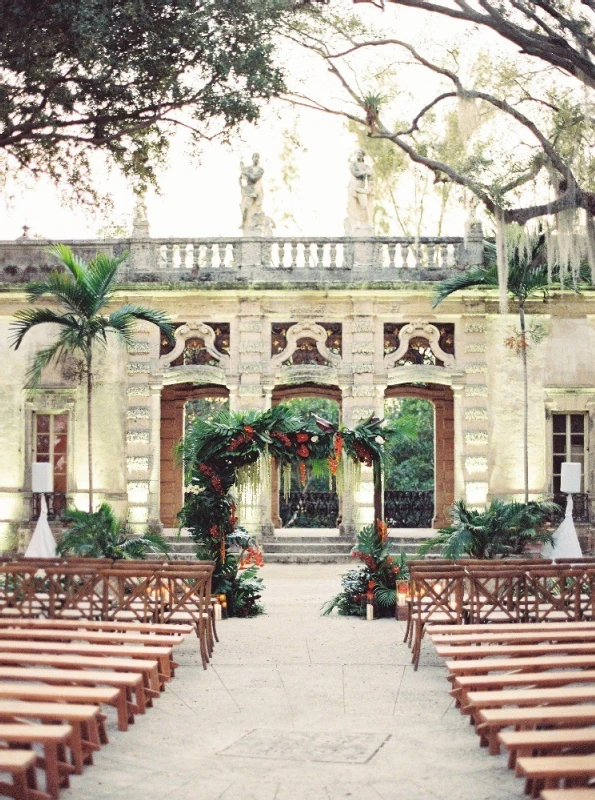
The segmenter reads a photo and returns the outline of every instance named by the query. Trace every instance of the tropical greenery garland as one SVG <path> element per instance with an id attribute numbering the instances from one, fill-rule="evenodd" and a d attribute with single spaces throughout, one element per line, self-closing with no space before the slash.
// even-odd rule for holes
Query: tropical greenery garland
<path id="1" fill-rule="evenodd" d="M 262 558 L 254 540 L 238 526 L 238 504 L 247 501 L 253 492 L 267 485 L 270 473 L 270 458 L 278 459 L 282 476 L 286 476 L 292 464 L 296 464 L 305 484 L 307 464 L 314 469 L 326 463 L 336 479 L 337 490 L 341 494 L 346 470 L 362 464 L 375 467 L 375 473 L 379 472 L 386 433 L 379 419 L 372 416 L 353 428 L 344 428 L 319 417 L 304 418 L 281 404 L 261 413 L 256 412 L 232 413 L 225 411 L 212 421 L 196 419 L 187 433 L 180 449 L 184 465 L 186 488 L 184 505 L 178 519 L 197 543 L 199 557 L 215 561 L 214 592 L 226 594 L 229 614 L 252 615 L 260 611 L 258 601 L 263 585 L 256 573 Z"/>

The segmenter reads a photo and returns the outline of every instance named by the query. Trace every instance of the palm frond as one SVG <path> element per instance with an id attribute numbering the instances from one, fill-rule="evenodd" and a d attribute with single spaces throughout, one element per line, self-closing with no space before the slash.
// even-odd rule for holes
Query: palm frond
<path id="1" fill-rule="evenodd" d="M 58 358 L 62 350 L 61 342 L 57 341 L 48 347 L 38 350 L 35 354 L 31 366 L 27 369 L 25 389 L 35 389 L 39 384 L 43 371 L 50 363 Z"/>
<path id="2" fill-rule="evenodd" d="M 52 273 L 43 281 L 32 282 L 27 287 L 28 301 L 33 302 L 46 295 L 56 298 L 68 311 L 86 318 L 91 313 L 93 298 L 88 291 L 84 281 L 76 282 L 69 273 L 56 272 Z"/>
<path id="3" fill-rule="evenodd" d="M 63 244 L 58 243 L 51 246 L 47 249 L 48 254 L 56 258 L 64 266 L 69 270 L 77 282 L 81 281 L 86 268 L 86 263 L 74 254 L 71 247 Z"/>
<path id="4" fill-rule="evenodd" d="M 167 314 L 163 312 L 147 308 L 139 305 L 125 304 L 111 313 L 107 319 L 107 323 L 110 328 L 117 332 L 126 343 L 130 343 L 138 321 L 145 321 L 154 324 L 167 339 L 171 343 L 175 342 L 174 334 L 175 330 Z"/>
<path id="5" fill-rule="evenodd" d="M 96 313 L 109 302 L 113 294 L 115 287 L 115 280 L 117 272 L 120 266 L 126 259 L 128 254 L 124 253 L 116 258 L 110 257 L 104 254 L 99 254 L 89 262 L 87 270 L 85 272 L 85 281 L 90 293 L 95 299 L 95 304 L 93 308 L 93 313 Z"/>
<path id="6" fill-rule="evenodd" d="M 14 315 L 15 321 L 10 324 L 10 344 L 15 350 L 19 348 L 25 335 L 35 326 L 43 324 L 53 324 L 74 329 L 78 329 L 78 320 L 71 314 L 61 314 L 50 309 L 44 308 L 40 309 L 32 308 L 18 310 Z"/>
<path id="7" fill-rule="evenodd" d="M 498 287 L 498 280 L 497 271 L 493 268 L 488 269 L 478 268 L 474 268 L 451 277 L 440 282 L 435 290 L 432 306 L 434 308 L 450 295 L 458 291 L 477 288 L 478 289 L 494 289 Z"/>

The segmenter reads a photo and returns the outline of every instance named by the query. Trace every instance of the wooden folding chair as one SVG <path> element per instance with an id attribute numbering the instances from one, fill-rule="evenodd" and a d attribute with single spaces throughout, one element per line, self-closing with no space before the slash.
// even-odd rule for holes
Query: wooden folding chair
<path id="1" fill-rule="evenodd" d="M 17 613 L 21 616 L 48 616 L 50 612 L 50 588 L 51 584 L 44 569 L 35 565 L 29 566 L 23 566 L 19 564 L 9 563 L 0 566 L 0 616 Z"/>
<path id="2" fill-rule="evenodd" d="M 427 626 L 433 624 L 461 624 L 463 617 L 463 587 L 464 570 L 460 568 L 451 568 L 447 570 L 432 572 L 422 572 L 414 571 L 412 577 L 412 663 L 417 671 L 421 650 L 421 643 Z"/>
<path id="3" fill-rule="evenodd" d="M 477 568 L 466 569 L 467 579 L 467 584 L 469 588 L 469 623 L 474 624 L 482 624 L 496 622 L 519 622 L 521 618 L 520 602 L 525 588 L 525 574 L 522 570 L 504 567 L 486 570 Z"/>
<path id="4" fill-rule="evenodd" d="M 195 625 L 196 632 L 199 639 L 203 668 L 206 669 L 214 648 L 212 612 L 209 589 L 213 571 L 213 567 L 204 567 L 200 569 L 188 570 L 173 570 L 161 571 L 160 576 L 164 589 L 160 620 L 164 623 L 170 623 L 179 621 L 183 623 L 190 621 Z"/>
<path id="5" fill-rule="evenodd" d="M 530 621 L 538 622 L 552 620 L 562 620 L 575 621 L 575 591 L 580 591 L 582 572 L 564 568 L 551 567 L 546 569 L 530 568 L 526 573 L 525 616 Z"/>
<path id="6" fill-rule="evenodd" d="M 161 621 L 162 591 L 161 579 L 156 569 L 145 565 L 144 569 L 136 568 L 125 569 L 121 568 L 102 570 L 104 595 L 103 600 L 103 619 L 108 620 L 126 620 L 144 623 Z"/>
<path id="7" fill-rule="evenodd" d="M 46 572 L 51 583 L 50 594 L 50 617 L 55 618 L 67 618 L 100 619 L 103 612 L 104 590 L 104 580 L 102 574 L 98 569 L 90 567 L 85 563 L 78 566 L 48 568 Z"/>

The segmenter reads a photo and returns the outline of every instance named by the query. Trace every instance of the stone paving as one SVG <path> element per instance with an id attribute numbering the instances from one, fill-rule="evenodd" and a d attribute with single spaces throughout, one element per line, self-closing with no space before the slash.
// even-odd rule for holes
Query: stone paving
<path id="1" fill-rule="evenodd" d="M 175 678 L 145 717 L 140 717 L 128 733 L 119 733 L 110 716 L 110 744 L 95 756 L 95 765 L 72 779 L 71 788 L 60 795 L 67 800 L 345 800 L 521 800 L 523 785 L 506 767 L 504 757 L 491 757 L 478 746 L 477 735 L 451 703 L 444 669 L 428 641 L 424 648 L 418 673 L 412 672 L 409 649 L 402 643 L 403 625 L 392 620 L 365 621 L 346 617 L 320 617 L 320 605 L 337 591 L 344 565 L 271 565 L 264 567 L 266 615 L 252 620 L 226 620 L 219 624 L 220 639 L 211 668 L 203 672 L 195 638 L 177 650 L 180 665 Z"/>

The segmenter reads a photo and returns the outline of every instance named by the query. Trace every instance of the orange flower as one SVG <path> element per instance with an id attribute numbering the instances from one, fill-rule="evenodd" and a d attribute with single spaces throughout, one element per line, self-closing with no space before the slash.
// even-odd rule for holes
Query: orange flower
<path id="1" fill-rule="evenodd" d="M 297 448 L 297 455 L 301 457 L 302 458 L 308 458 L 310 454 L 310 452 L 306 446 L 302 444 Z"/>
<path id="2" fill-rule="evenodd" d="M 342 453 L 343 445 L 344 440 L 342 434 L 336 433 L 334 439 L 335 459 L 336 457 L 337 461 L 340 459 Z"/>
<path id="3" fill-rule="evenodd" d="M 297 433 L 296 438 L 297 442 L 300 443 L 307 442 L 309 439 L 309 435 L 306 433 Z"/>
<path id="4" fill-rule="evenodd" d="M 302 460 L 299 464 L 299 469 L 300 481 L 302 486 L 305 486 L 307 481 L 307 475 L 306 466 L 305 464 Z"/>
<path id="5" fill-rule="evenodd" d="M 377 529 L 378 533 L 382 542 L 386 541 L 388 534 L 388 527 L 382 520 L 376 520 Z"/>
<path id="6" fill-rule="evenodd" d="M 330 456 L 328 459 L 328 463 L 331 474 L 335 475 L 337 474 L 338 466 L 338 460 L 334 457 Z"/>

